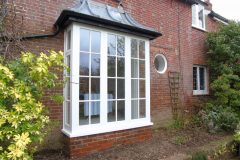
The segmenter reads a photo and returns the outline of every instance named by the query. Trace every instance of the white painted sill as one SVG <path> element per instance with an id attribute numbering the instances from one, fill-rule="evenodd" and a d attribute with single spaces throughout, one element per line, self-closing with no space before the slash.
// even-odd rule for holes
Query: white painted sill
<path id="1" fill-rule="evenodd" d="M 193 91 L 193 96 L 200 96 L 209 95 L 209 92 L 207 91 L 201 91 L 195 90 L 197 91 Z"/>
<path id="2" fill-rule="evenodd" d="M 111 122 L 104 125 L 91 125 L 84 129 L 83 129 L 84 127 L 83 126 L 81 130 L 79 126 L 79 129 L 73 132 L 71 132 L 63 128 L 62 131 L 64 134 L 71 138 L 75 137 L 79 137 L 84 136 L 93 135 L 97 134 L 106 133 L 118 131 L 137 128 L 151 126 L 154 124 L 151 122 L 145 121 L 137 122 L 137 120 L 132 120 L 132 122 L 119 122 L 111 123 Z"/>
<path id="3" fill-rule="evenodd" d="M 194 28 L 201 31 L 205 32 L 209 32 L 204 28 L 198 27 L 199 26 L 192 25 L 192 28 Z"/>

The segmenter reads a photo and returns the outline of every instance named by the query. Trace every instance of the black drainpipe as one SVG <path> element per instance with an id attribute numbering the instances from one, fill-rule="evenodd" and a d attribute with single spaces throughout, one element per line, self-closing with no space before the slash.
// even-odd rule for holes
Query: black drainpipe
<path id="1" fill-rule="evenodd" d="M 49 34 L 35 35 L 25 36 L 20 39 L 23 40 L 36 39 L 41 38 L 54 37 L 59 34 L 60 30 L 60 27 L 57 25 L 55 26 L 56 30 L 54 33 Z"/>

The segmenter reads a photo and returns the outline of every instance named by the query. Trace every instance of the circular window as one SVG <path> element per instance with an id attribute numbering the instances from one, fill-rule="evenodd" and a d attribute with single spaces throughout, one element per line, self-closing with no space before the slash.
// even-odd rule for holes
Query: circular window
<path id="1" fill-rule="evenodd" d="M 155 67 L 158 72 L 158 73 L 163 74 L 167 69 L 167 61 L 166 57 L 162 54 L 157 54 L 155 57 L 154 63 Z"/>

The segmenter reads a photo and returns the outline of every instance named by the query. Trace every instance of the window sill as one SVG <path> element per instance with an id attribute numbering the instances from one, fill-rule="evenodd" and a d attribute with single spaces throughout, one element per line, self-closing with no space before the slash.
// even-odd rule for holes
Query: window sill
<path id="1" fill-rule="evenodd" d="M 192 28 L 205 32 L 206 32 L 208 31 L 204 28 L 199 27 L 194 25 L 192 25 Z"/>
<path id="2" fill-rule="evenodd" d="M 209 92 L 205 91 L 193 91 L 193 96 L 208 96 L 209 94 Z"/>
<path id="3" fill-rule="evenodd" d="M 139 120 L 133 120 L 130 122 L 125 122 L 127 121 L 121 122 L 116 122 L 111 123 L 111 122 L 104 125 L 91 125 L 79 127 L 80 128 L 76 130 L 72 132 L 71 132 L 66 129 L 64 129 L 63 127 L 62 132 L 69 137 L 78 137 L 91 135 L 105 133 L 118 131 L 137 128 L 151 126 L 154 124 L 151 122 L 149 122 L 145 120 L 137 119 Z"/>

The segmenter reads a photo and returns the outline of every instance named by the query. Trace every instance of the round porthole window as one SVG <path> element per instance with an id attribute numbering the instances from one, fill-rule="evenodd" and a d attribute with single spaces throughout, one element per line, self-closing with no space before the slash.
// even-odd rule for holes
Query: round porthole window
<path id="1" fill-rule="evenodd" d="M 162 74 L 166 72 L 165 71 L 167 70 L 167 61 L 166 57 L 162 54 L 157 54 L 155 57 L 154 64 L 156 69 L 158 73 Z"/>

